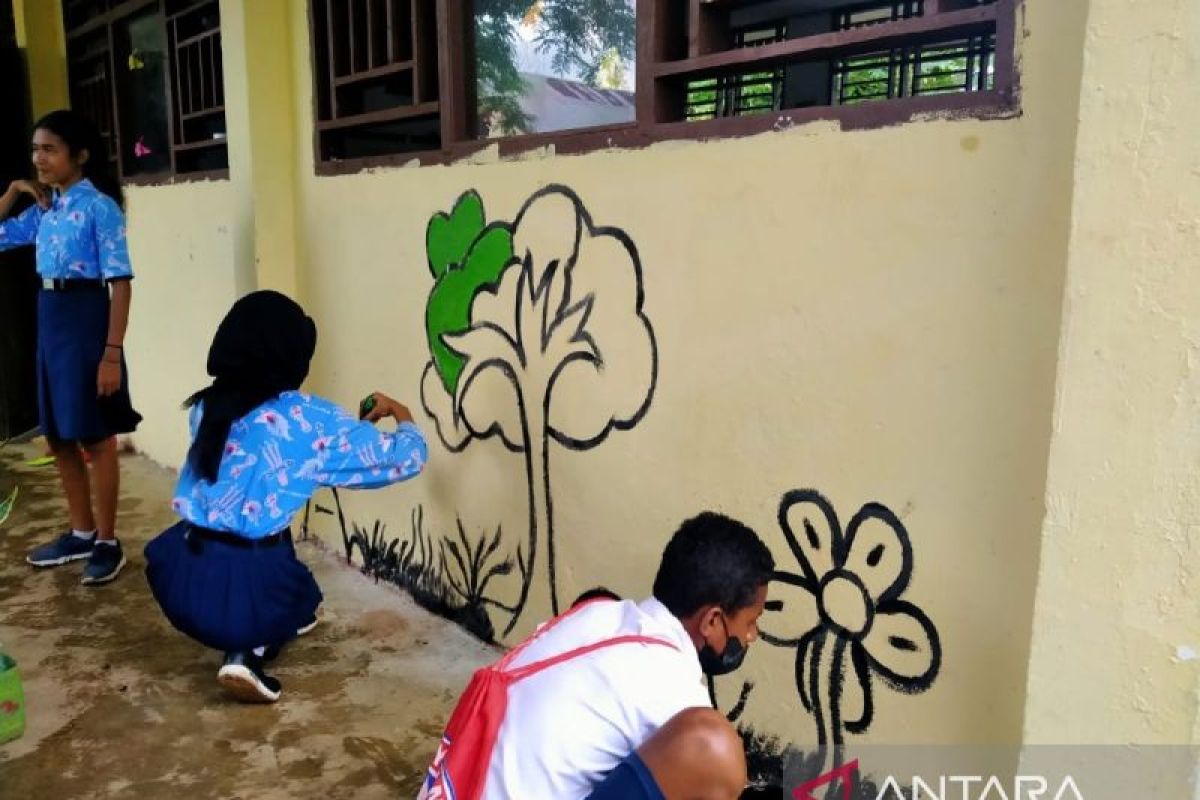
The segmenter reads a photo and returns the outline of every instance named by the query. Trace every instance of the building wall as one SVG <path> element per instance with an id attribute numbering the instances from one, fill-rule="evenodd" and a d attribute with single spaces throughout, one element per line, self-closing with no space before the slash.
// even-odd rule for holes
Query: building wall
<path id="1" fill-rule="evenodd" d="M 512 573 L 495 577 L 471 603 L 486 609 L 497 636 L 511 642 L 551 612 L 551 585 L 560 605 L 597 583 L 634 597 L 647 594 L 664 543 L 682 519 L 710 508 L 744 519 L 769 542 L 783 571 L 802 572 L 776 516 L 788 491 L 811 488 L 829 500 L 843 528 L 866 505 L 856 558 L 863 562 L 865 541 L 888 542 L 887 556 L 899 551 L 891 511 L 910 537 L 915 566 L 905 596 L 931 625 L 901 613 L 876 617 L 877 630 L 912 635 L 917 651 L 909 656 L 874 644 L 914 696 L 889 690 L 875 674 L 875 720 L 859 742 L 1012 742 L 1020 737 L 1067 242 L 1085 2 L 1028 2 L 1021 45 L 1023 114 L 1007 121 L 935 120 L 853 133 L 824 123 L 743 140 L 677 144 L 567 158 L 545 153 L 503 163 L 486 156 L 448 167 L 401 168 L 331 178 L 313 175 L 310 60 L 306 16 L 296 3 L 291 30 L 297 140 L 297 243 L 301 293 L 321 329 L 312 387 L 350 405 L 376 387 L 407 401 L 434 443 L 427 473 L 412 484 L 338 499 L 351 525 L 386 525 L 381 541 L 426 536 L 484 546 L 500 531 L 491 563 L 513 559 Z M 426 307 L 446 256 L 468 247 L 467 224 L 435 222 L 433 267 L 425 249 L 430 219 L 473 189 L 491 221 L 507 222 L 536 279 L 555 258 L 570 260 L 581 208 L 598 228 L 582 238 L 569 291 L 554 282 L 545 291 L 591 302 L 585 326 L 591 349 L 560 335 L 544 359 L 535 331 L 526 331 L 529 367 L 482 370 L 463 396 L 465 420 L 481 433 L 497 426 L 502 435 L 462 439 L 443 380 L 427 372 Z M 728 711 L 746 680 L 755 682 L 740 722 L 803 746 L 817 739 L 813 718 L 802 708 L 795 681 L 796 648 L 758 643 L 741 672 L 717 683 L 718 700 Z M 763 628 L 779 637 L 797 637 L 819 621 L 810 595 L 779 583 L 773 591 L 786 605 L 764 617 Z M 476 300 L 474 320 L 516 330 L 516 270 L 509 269 L 495 299 Z M 805 512 L 817 530 L 829 524 L 816 504 L 796 502 L 785 516 L 803 544 Z M 456 343 L 473 355 L 464 374 L 504 349 L 484 333 Z M 528 593 L 512 631 L 504 634 L 522 597 L 519 556 L 528 563 L 532 528 L 537 549 Z M 315 514 L 313 527 L 341 547 L 336 515 Z M 543 406 L 551 368 L 575 357 Z M 549 184 L 566 187 L 538 198 L 523 215 L 527 201 Z M 838 701 L 845 720 L 853 717 L 856 698 Z M 940 662 L 935 670 L 929 628 L 935 628 Z M 578 308 L 558 329 L 581 326 Z M 546 557 L 553 531 L 553 580 Z"/>
<path id="2" fill-rule="evenodd" d="M 66 55 L 61 13 L 58 3 L 48 3 L 37 0 L 12 0 L 12 5 L 18 45 L 24 52 L 29 83 L 30 108 L 34 121 L 49 112 L 67 105 L 69 101 L 66 80 Z"/>
<path id="3" fill-rule="evenodd" d="M 1200 446 L 1200 284 L 1194 275 L 1200 215 L 1200 159 L 1194 140 L 1200 109 L 1194 84 L 1200 67 L 1200 8 L 1195 3 L 1092 0 L 1087 28 L 1070 247 L 1035 618 L 1025 736 L 1030 743 L 1079 742 L 1200 743 L 1200 617 L 1197 613 L 1200 488 L 1197 483 Z"/>
<path id="4" fill-rule="evenodd" d="M 181 409 L 182 401 L 208 381 L 205 372 L 206 353 L 217 324 L 238 293 L 233 239 L 232 188 L 228 181 L 206 181 L 151 187 L 126 187 L 130 254 L 136 276 L 126 348 L 133 401 L 145 420 L 131 438 L 135 447 L 160 463 L 172 466 L 181 464 L 188 446 L 186 415 Z"/>
<path id="5" fill-rule="evenodd" d="M 910 650 L 869 637 L 875 720 L 850 742 L 1197 741 L 1198 707 L 1194 497 L 1196 289 L 1186 272 L 1196 235 L 1195 92 L 1200 11 L 1180 0 L 1083 0 L 1027 0 L 1021 42 L 1022 114 L 1006 120 L 935 119 L 862 132 L 820 123 L 760 137 L 563 158 L 546 151 L 503 163 L 486 154 L 467 163 L 316 178 L 313 170 L 310 55 L 303 3 L 223 0 L 232 166 L 230 180 L 129 188 L 130 240 L 138 276 L 129 342 L 135 400 L 147 419 L 134 442 L 159 462 L 178 465 L 188 444 L 179 402 L 202 381 L 207 340 L 233 298 L 253 285 L 295 288 L 322 331 L 310 387 L 349 405 L 376 387 L 407 401 L 433 442 L 430 468 L 417 482 L 370 494 L 320 498 L 312 527 L 336 547 L 360 527 L 405 554 L 417 538 L 445 558 L 431 565 L 465 623 L 510 642 L 582 590 L 601 583 L 632 597 L 646 594 L 664 541 L 683 517 L 719 509 L 755 526 L 787 573 L 824 572 L 831 525 L 855 536 L 842 565 L 862 578 L 871 602 L 827 590 L 826 611 L 840 622 L 874 610 L 874 631 L 910 640 Z M 811 594 L 780 581 L 762 626 L 775 640 L 755 644 L 743 670 L 715 686 L 726 711 L 752 681 L 740 723 L 806 748 L 818 733 L 796 690 L 796 640 L 820 621 Z M 37 109 L 62 104 L 61 32 L 40 5 L 14 0 Z M 513 243 L 544 291 L 519 294 L 522 268 L 510 266 L 474 304 L 454 275 L 478 235 L 468 217 L 480 206 L 497 229 L 466 262 L 473 268 L 503 268 L 488 255 Z M 819 679 L 845 672 L 844 695 L 816 700 L 851 721 L 861 710 L 846 649 L 832 641 L 816 664 Z M 459 557 L 480 546 L 484 567 L 511 562 L 466 600 L 454 593 Z M 444 322 L 471 309 L 476 330 L 431 357 L 428 310 L 437 334 L 457 330 Z M 544 345 L 532 326 L 549 296 L 560 323 Z M 484 323 L 506 330 L 530 355 L 522 365 Z M 906 605 L 872 602 L 899 579 Z M 355 548 L 354 560 L 381 563 L 371 546 Z M 464 387 L 456 405 L 445 386 Z"/>

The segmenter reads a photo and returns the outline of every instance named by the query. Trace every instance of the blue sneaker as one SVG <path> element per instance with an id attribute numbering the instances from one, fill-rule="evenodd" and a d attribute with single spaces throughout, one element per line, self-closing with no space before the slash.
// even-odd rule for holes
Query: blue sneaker
<path id="1" fill-rule="evenodd" d="M 69 531 L 56 539 L 33 550 L 27 557 L 27 562 L 33 566 L 42 567 L 49 567 L 62 565 L 70 562 L 91 557 L 93 549 L 93 539 L 82 539 Z"/>
<path id="2" fill-rule="evenodd" d="M 113 545 L 107 545 L 97 544 L 92 551 L 89 561 L 84 571 L 81 581 L 82 585 L 96 585 L 108 583 L 116 578 L 127 562 L 119 542 Z"/>

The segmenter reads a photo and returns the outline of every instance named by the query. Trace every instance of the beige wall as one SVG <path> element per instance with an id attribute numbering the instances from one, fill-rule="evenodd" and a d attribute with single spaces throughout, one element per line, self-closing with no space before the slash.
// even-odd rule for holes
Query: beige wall
<path id="1" fill-rule="evenodd" d="M 709 507 L 743 518 L 770 543 L 782 570 L 800 571 L 775 517 L 782 495 L 793 488 L 814 487 L 830 499 L 843 525 L 866 502 L 894 509 L 911 536 L 916 569 L 904 597 L 928 615 L 939 634 L 943 663 L 927 692 L 905 697 L 875 679 L 876 722 L 853 742 L 1014 742 L 1081 741 L 1197 741 L 1198 700 L 1193 469 L 1197 290 L 1185 273 L 1197 231 L 1196 94 L 1198 10 L 1185 0 L 1092 0 L 1081 106 L 1086 0 L 1028 0 L 1022 24 L 1022 115 L 1009 121 L 931 120 L 882 130 L 843 132 L 826 123 L 744 140 L 664 145 L 642 151 L 376 171 L 336 178 L 314 177 L 307 19 L 301 2 L 291 4 L 290 36 L 277 36 L 239 0 L 222 0 L 228 65 L 252 64 L 232 49 L 252 41 L 259 68 L 292 73 L 293 97 L 273 97 L 273 115 L 254 113 L 262 85 L 230 79 L 233 180 L 130 190 L 131 245 L 139 277 L 130 340 L 135 400 L 147 418 L 135 442 L 158 461 L 178 465 L 187 445 L 180 400 L 202 382 L 207 339 L 234 296 L 252 285 L 296 285 L 321 327 L 311 387 L 349 405 L 375 387 L 409 401 L 432 441 L 431 468 L 415 483 L 344 500 L 351 521 L 387 524 L 387 537 L 409 537 L 412 510 L 421 505 L 427 535 L 451 537 L 458 519 L 471 540 L 500 528 L 502 555 L 526 545 L 530 526 L 526 459 L 488 438 L 451 454 L 421 403 L 422 376 L 430 357 L 422 322 L 433 281 L 425 257 L 426 222 L 469 188 L 480 192 L 490 219 L 513 221 L 529 196 L 551 182 L 571 187 L 596 222 L 626 233 L 641 260 L 644 308 L 657 342 L 657 384 L 645 416 L 586 452 L 548 444 L 559 600 L 598 583 L 639 597 L 647 592 L 664 540 L 682 518 Z M 549 407 L 552 424 L 585 426 L 607 404 L 630 412 L 646 378 L 645 342 L 632 315 L 630 253 L 611 237 L 588 240 L 580 275 L 598 299 L 588 324 L 601 331 L 607 378 L 593 392 L 575 371 Z M 808 748 L 816 729 L 795 694 L 793 650 L 758 643 L 741 674 L 719 682 L 719 701 L 728 709 L 744 679 L 757 682 L 742 721 Z M 778 586 L 786 605 L 763 622 L 776 635 L 797 635 L 816 621 L 810 598 Z M 466 407 L 467 418 L 510 422 L 507 383 L 481 379 Z M 517 233 L 548 253 L 572 223 L 543 202 Z M 535 583 L 511 641 L 549 613 L 544 530 Z M 520 583 L 513 575 L 491 583 L 488 596 L 511 605 Z M 262 139 L 282 130 L 287 146 L 264 151 Z M 319 516 L 321 535 L 341 538 L 330 517 Z M 474 307 L 479 320 L 507 306 Z M 294 146 L 292 175 L 279 165 Z M 262 195 L 294 193 L 270 206 Z"/>
<path id="2" fill-rule="evenodd" d="M 187 448 L 186 416 L 179 407 L 189 394 L 204 384 L 207 348 L 216 325 L 236 295 L 235 267 L 230 217 L 231 191 L 229 181 L 209 181 L 156 187 L 127 187 L 130 250 L 136 277 L 126 350 L 130 363 L 131 390 L 134 403 L 145 419 L 132 439 L 137 448 L 161 463 L 174 466 L 181 463 Z"/>
<path id="3" fill-rule="evenodd" d="M 408 537 L 412 508 L 424 506 L 426 533 L 454 536 L 457 517 L 472 539 L 501 526 L 504 550 L 513 555 L 530 531 L 524 458 L 489 438 L 452 455 L 439 442 L 418 398 L 428 356 L 422 319 L 432 284 L 424 250 L 426 222 L 468 188 L 479 190 L 491 219 L 512 220 L 529 195 L 551 182 L 577 191 L 597 224 L 620 227 L 636 244 L 644 271 L 645 311 L 657 335 L 658 386 L 645 419 L 584 453 L 549 444 L 560 600 L 600 582 L 629 595 L 645 595 L 665 539 L 682 518 L 712 507 L 746 520 L 770 543 L 783 569 L 800 570 L 774 520 L 781 496 L 791 488 L 816 487 L 831 499 L 844 524 L 865 502 L 881 502 L 901 516 L 912 537 L 916 569 L 906 598 L 926 611 L 939 631 L 945 662 L 929 692 L 909 698 L 875 682 L 876 720 L 863 742 L 1016 742 L 1020 734 L 1059 323 L 1085 3 L 1076 1 L 1028 3 L 1023 59 L 1023 115 L 1007 121 L 932 121 L 873 131 L 843 132 L 824 124 L 745 140 L 665 145 L 642 151 L 374 172 L 321 179 L 312 175 L 310 78 L 306 15 L 297 7 L 292 23 L 297 92 L 299 245 L 302 293 L 321 329 L 313 386 L 348 405 L 370 389 L 381 388 L 411 403 L 434 442 L 429 471 L 411 484 L 346 500 L 349 517 L 365 526 L 380 518 L 391 536 Z M 795 692 L 793 650 L 758 644 L 741 675 L 720 682 L 720 701 L 729 708 L 744 677 L 758 682 L 743 720 L 809 747 L 816 733 Z M 801 631 L 816 618 L 790 595 L 786 609 L 763 623 L 776 633 Z M 545 587 L 539 575 L 516 636 L 549 613 Z M 472 396 L 481 417 L 508 407 L 502 381 Z M 611 252 L 600 295 L 624 291 L 625 255 Z M 641 357 L 636 335 L 606 345 L 617 371 Z M 517 597 L 518 580 L 496 580 L 488 593 L 506 604 Z M 552 406 L 551 415 L 586 417 L 595 398 L 574 397 L 578 407 Z M 551 240 L 564 229 L 549 222 L 534 234 Z M 338 538 L 327 516 L 321 529 Z"/>
<path id="4" fill-rule="evenodd" d="M 1200 152 L 1196 145 L 1200 103 L 1195 86 L 1200 67 L 1200 6 L 1186 0 L 1091 0 L 1083 80 L 1070 251 L 1050 459 L 1025 732 L 1029 742 L 1091 742 L 1200 743 L 1200 614 L 1196 613 L 1200 589 L 1200 528 L 1195 517 L 1200 504 L 1200 407 L 1200 284 L 1195 273 L 1200 214 Z"/>
<path id="5" fill-rule="evenodd" d="M 24 54 L 29 82 L 30 110 L 35 121 L 45 114 L 69 104 L 66 69 L 65 41 L 59 4 L 42 0 L 11 0 L 18 45 Z"/>
<path id="6" fill-rule="evenodd" d="M 557 387 L 548 421 L 566 430 L 586 427 L 606 404 L 638 423 L 583 451 L 549 442 L 547 458 L 560 601 L 600 582 L 631 596 L 646 594 L 664 541 L 681 519 L 711 507 L 746 520 L 771 544 L 782 570 L 800 571 L 775 517 L 785 491 L 811 486 L 830 498 L 844 526 L 864 503 L 879 502 L 898 513 L 911 537 L 916 566 L 906 597 L 935 624 L 945 660 L 927 693 L 909 698 L 875 681 L 876 721 L 861 741 L 1014 741 L 1020 729 L 1066 244 L 1084 3 L 1030 4 L 1023 44 L 1023 115 L 1004 121 L 934 120 L 874 131 L 844 132 L 825 124 L 745 140 L 665 145 L 641 151 L 371 172 L 333 179 L 313 176 L 307 20 L 298 3 L 292 8 L 290 53 L 263 53 L 260 48 L 288 45 L 236 2 L 225 1 L 227 61 L 237 70 L 235 42 L 255 42 L 257 63 L 293 70 L 295 138 L 294 177 L 254 153 L 281 121 L 255 113 L 256 83 L 233 79 L 229 112 L 232 180 L 130 190 L 131 243 L 139 277 L 130 339 L 135 398 L 147 419 L 135 443 L 163 463 L 179 464 L 187 446 L 180 400 L 202 382 L 206 344 L 220 316 L 240 290 L 294 279 L 322 329 L 312 387 L 348 404 L 377 387 L 410 402 L 434 443 L 431 469 L 414 484 L 345 500 L 350 519 L 365 526 L 382 519 L 391 536 L 408 537 L 413 508 L 423 507 L 425 533 L 452 536 L 458 519 L 471 539 L 501 529 L 501 556 L 527 552 L 530 523 L 526 459 L 493 439 L 473 441 L 458 455 L 439 444 L 433 419 L 421 407 L 421 379 L 429 358 L 422 321 L 433 281 L 425 258 L 426 223 L 469 188 L 480 192 L 490 219 L 513 221 L 529 196 L 551 182 L 571 187 L 597 224 L 621 229 L 640 259 L 645 317 L 653 327 L 658 359 L 655 388 L 644 418 L 636 414 L 649 379 L 647 342 L 636 321 L 631 253 L 612 236 L 589 240 L 576 283 L 597 293 L 593 319 L 607 363 L 596 389 L 574 372 Z M 742 721 L 804 747 L 817 735 L 793 685 L 795 650 L 758 644 L 740 675 L 720 681 L 718 699 L 729 708 L 746 678 L 757 683 Z M 561 196 L 518 225 L 518 239 L 548 254 L 575 217 Z M 763 623 L 775 635 L 798 635 L 817 621 L 811 600 L 779 589 L 787 605 Z M 529 599 L 510 640 L 550 612 L 544 526 Z M 509 409 L 504 382 L 481 382 L 467 409 L 480 420 Z M 292 234 L 271 221 L 294 200 L 296 265 L 262 264 L 290 251 Z M 512 576 L 493 581 L 487 596 L 503 605 L 516 603 L 521 582 Z M 535 493 L 535 520 L 545 525 L 545 498 Z M 503 630 L 509 615 L 496 610 L 492 622 Z M 340 536 L 321 516 L 322 533 Z"/>
<path id="7" fill-rule="evenodd" d="M 222 0 L 220 7 L 223 46 L 225 110 L 228 133 L 232 195 L 231 215 L 235 230 L 235 259 L 239 265 L 239 294 L 261 285 L 293 295 L 297 293 L 294 187 L 296 158 L 291 85 L 293 73 L 289 40 L 279 32 L 287 30 L 290 0 L 257 0 L 253 4 L 238 0 Z"/>

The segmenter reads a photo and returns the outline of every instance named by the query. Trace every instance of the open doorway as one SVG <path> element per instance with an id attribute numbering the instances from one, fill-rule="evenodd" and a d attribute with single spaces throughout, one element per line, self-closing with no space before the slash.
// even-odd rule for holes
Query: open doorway
<path id="1" fill-rule="evenodd" d="M 0 441 L 32 430 L 37 425 L 35 367 L 37 282 L 32 247 L 0 253 Z M 27 65 L 18 46 L 11 2 L 0 2 L 0 75 L 17 76 L 15 80 L 0 81 L 0 106 L 4 111 L 0 118 L 0 187 L 6 188 L 12 180 L 29 177 L 29 95 Z"/>

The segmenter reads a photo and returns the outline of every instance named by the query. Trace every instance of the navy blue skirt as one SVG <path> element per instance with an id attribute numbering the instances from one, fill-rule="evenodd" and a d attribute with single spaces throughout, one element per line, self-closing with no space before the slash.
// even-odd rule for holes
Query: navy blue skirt
<path id="1" fill-rule="evenodd" d="M 108 334 L 110 298 L 106 288 L 98 283 L 94 288 L 39 292 L 37 365 L 39 416 L 43 434 L 52 439 L 91 442 L 134 431 L 142 418 L 132 407 L 128 385 L 128 372 L 122 354 L 122 382 L 120 390 L 110 397 L 98 398 L 97 377 Z"/>
<path id="2" fill-rule="evenodd" d="M 589 794 L 585 800 L 665 800 L 665 796 L 655 780 L 652 774 L 639 755 L 635 751 L 624 760 Z"/>
<path id="3" fill-rule="evenodd" d="M 228 652 L 246 651 L 256 647 L 282 644 L 295 637 L 297 629 L 310 622 L 323 598 L 314 576 L 297 558 L 288 529 L 274 546 L 247 546 L 203 537 L 190 523 L 181 520 L 145 545 L 146 575 L 154 597 L 173 626 L 205 646 Z"/>

